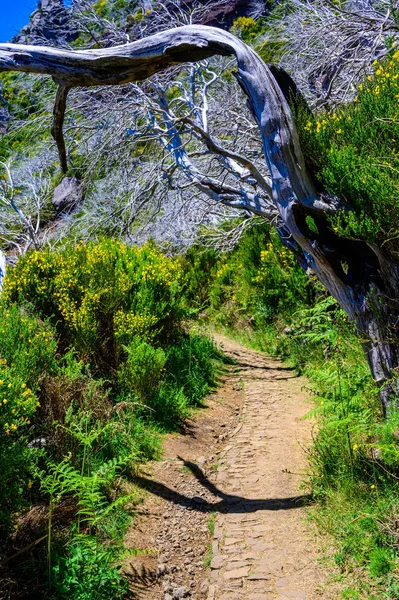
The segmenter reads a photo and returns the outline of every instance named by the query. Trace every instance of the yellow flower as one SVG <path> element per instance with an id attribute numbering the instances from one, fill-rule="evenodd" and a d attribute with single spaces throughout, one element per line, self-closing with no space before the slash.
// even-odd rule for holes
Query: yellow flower
<path id="1" fill-rule="evenodd" d="M 372 489 L 375 489 L 376 486 L 373 484 L 369 487 Z"/>
<path id="2" fill-rule="evenodd" d="M 339 128 L 336 132 L 337 134 L 341 134 L 342 132 L 341 128 L 340 130 Z"/>

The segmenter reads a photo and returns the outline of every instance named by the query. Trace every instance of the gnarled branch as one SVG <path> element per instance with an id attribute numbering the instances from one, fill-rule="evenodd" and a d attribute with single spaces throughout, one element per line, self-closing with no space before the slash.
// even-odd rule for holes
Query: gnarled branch
<path id="1" fill-rule="evenodd" d="M 64 137 L 63 134 L 63 126 L 66 108 L 67 98 L 70 87 L 63 85 L 59 85 L 56 95 L 53 112 L 53 125 L 51 131 L 53 137 L 57 145 L 60 161 L 61 169 L 65 174 L 67 171 L 67 157 Z"/>
<path id="2" fill-rule="evenodd" d="M 284 204 L 293 196 L 302 204 L 323 210 L 328 207 L 319 198 L 307 173 L 295 128 L 288 104 L 269 69 L 255 52 L 231 34 L 215 28 L 196 25 L 176 28 L 125 45 L 112 48 L 77 52 L 43 47 L 0 44 L 0 71 L 19 71 L 51 75 L 63 88 L 78 86 L 112 85 L 145 79 L 155 73 L 177 64 L 199 60 L 215 55 L 235 55 L 238 63 L 238 80 L 248 96 L 256 119 L 260 128 L 267 162 L 272 176 L 275 199 L 277 203 L 284 199 Z"/>
<path id="3" fill-rule="evenodd" d="M 200 60 L 215 55 L 236 56 L 238 69 L 237 79 L 248 98 L 251 109 L 259 127 L 266 161 L 272 184 L 272 197 L 279 211 L 284 227 L 302 250 L 307 265 L 313 269 L 321 281 L 356 323 L 360 332 L 365 339 L 364 345 L 374 377 L 381 385 L 390 378 L 391 371 L 399 366 L 399 330 L 397 310 L 390 310 L 389 297 L 399 297 L 399 268 L 382 253 L 363 242 L 342 238 L 335 234 L 325 218 L 325 212 L 334 212 L 341 204 L 327 195 L 319 194 L 307 169 L 288 102 L 277 80 L 269 68 L 253 50 L 229 33 L 212 27 L 193 25 L 171 29 L 125 45 L 111 48 L 76 52 L 51 48 L 0 44 L 0 71 L 19 71 L 51 75 L 61 87 L 57 96 L 58 108 L 54 131 L 60 143 L 60 127 L 67 89 L 76 86 L 113 85 L 144 79 L 173 65 Z M 385 407 L 389 404 L 389 396 L 396 387 L 384 386 L 381 396 Z M 316 233 L 308 228 L 306 217 L 312 215 L 317 229 Z M 211 190 L 214 183 L 210 178 L 206 183 Z"/>

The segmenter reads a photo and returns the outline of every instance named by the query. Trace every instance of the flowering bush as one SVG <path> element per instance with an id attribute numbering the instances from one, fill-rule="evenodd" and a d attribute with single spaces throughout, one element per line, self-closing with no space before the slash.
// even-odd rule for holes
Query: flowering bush
<path id="1" fill-rule="evenodd" d="M 178 261 L 165 257 L 151 243 L 141 247 L 128 247 L 115 240 L 105 240 L 97 244 L 80 244 L 57 253 L 49 252 L 32 252 L 20 260 L 16 268 L 8 273 L 4 289 L 5 301 L 31 302 L 43 317 L 48 317 L 61 335 L 62 344 L 66 346 L 73 345 L 83 358 L 87 358 L 105 371 L 116 366 L 122 354 L 122 344 L 128 344 L 133 337 L 154 340 L 159 343 L 172 335 L 178 327 L 182 314 L 181 284 L 182 272 Z"/>
<path id="2" fill-rule="evenodd" d="M 28 446 L 25 439 L 26 431 L 31 423 L 31 419 L 40 404 L 36 396 L 17 374 L 16 376 L 3 358 L 1 359 L 0 370 L 0 452 L 1 460 L 0 483 L 0 529 L 9 526 L 13 513 L 20 509 L 24 505 L 26 496 L 25 491 L 29 490 L 33 456 L 31 450 Z"/>
<path id="3" fill-rule="evenodd" d="M 0 364 L 6 364 L 12 367 L 13 373 L 17 374 L 27 386 L 36 391 L 44 374 L 51 374 L 58 369 L 56 356 L 57 342 L 54 330 L 48 322 L 44 322 L 31 315 L 27 310 L 14 304 L 8 305 L 4 301 L 0 305 Z"/>
<path id="4" fill-rule="evenodd" d="M 37 420 L 36 414 L 40 405 L 38 397 L 40 383 L 45 376 L 57 370 L 56 349 L 57 345 L 53 331 L 48 324 L 30 315 L 26 310 L 13 305 L 7 306 L 3 300 L 0 304 L 0 451 L 1 460 L 0 481 L 0 528 L 8 527 L 12 520 L 12 515 L 25 505 L 31 484 L 33 465 L 37 452 L 28 446 L 29 436 Z"/>
<path id="5" fill-rule="evenodd" d="M 332 220 L 332 227 L 341 233 L 375 242 L 394 253 L 399 254 L 397 225 L 399 217 L 399 128 L 398 109 L 399 87 L 399 50 L 380 62 L 374 61 L 373 71 L 359 87 L 357 96 L 351 104 L 331 113 L 323 112 L 314 117 L 305 110 L 300 110 L 298 116 L 298 128 L 306 157 L 328 191 L 345 198 L 354 210 L 353 214 L 346 216 L 342 214 Z"/>
<path id="6" fill-rule="evenodd" d="M 231 31 L 234 35 L 241 37 L 246 43 L 252 43 L 256 41 L 260 33 L 264 32 L 264 22 L 262 19 L 254 20 L 253 18 L 245 16 L 241 16 L 236 19 L 233 24 Z"/>
<path id="7" fill-rule="evenodd" d="M 127 585 L 115 566 L 123 534 L 130 519 L 124 504 L 133 500 L 133 494 L 122 495 L 121 477 L 130 474 L 136 463 L 158 455 L 160 443 L 156 432 L 176 429 L 188 414 L 192 406 L 198 405 L 216 382 L 220 354 L 210 340 L 199 334 L 188 334 L 181 325 L 186 312 L 181 260 L 166 258 L 151 243 L 141 247 L 128 247 L 116 241 L 104 240 L 97 244 L 70 246 L 56 253 L 32 251 L 20 259 L 15 268 L 8 271 L 0 307 L 0 474 L 0 528 L 11 530 L 28 505 L 43 501 L 44 492 L 49 498 L 48 531 L 53 543 L 48 554 L 48 571 L 53 579 L 52 587 L 60 597 L 92 598 L 95 592 L 122 599 Z M 87 533 L 74 525 L 68 534 L 63 526 L 62 535 L 51 517 L 54 506 L 65 496 L 79 498 L 80 524 L 89 517 L 97 526 Z M 40 584 L 45 585 L 40 556 L 36 568 Z"/>
<path id="8" fill-rule="evenodd" d="M 14 374 L 3 358 L 0 363 L 0 452 L 1 460 L 0 483 L 0 529 L 10 524 L 12 513 L 18 510 L 24 505 L 25 495 L 24 491 L 29 490 L 32 461 L 32 453 L 25 440 L 26 431 L 39 404 L 37 397 L 18 375 Z"/>
<path id="9" fill-rule="evenodd" d="M 282 306 L 288 311 L 294 310 L 306 299 L 308 278 L 296 263 L 295 258 L 289 250 L 284 247 L 277 235 L 267 224 L 262 224 L 247 231 L 234 251 L 219 258 L 217 262 L 209 269 L 208 278 L 209 291 L 208 300 L 217 322 L 227 326 L 237 323 L 241 318 L 246 319 L 250 313 L 252 323 L 271 322 Z M 195 285 L 195 279 L 189 271 L 190 282 Z M 189 270 L 192 264 L 188 264 Z"/>
<path id="10" fill-rule="evenodd" d="M 157 392 L 160 384 L 162 372 L 165 366 L 166 359 L 165 352 L 160 348 L 155 348 L 146 342 L 139 341 L 136 337 L 126 349 L 128 353 L 128 357 L 126 362 L 120 370 L 119 375 L 122 387 L 127 388 L 131 388 L 143 402 L 152 395 Z"/>
<path id="11" fill-rule="evenodd" d="M 2 359 L 0 367 L 0 434 L 2 437 L 16 434 L 16 432 L 30 423 L 30 419 L 40 404 L 34 393 L 26 385 L 21 378 L 14 374 Z"/>

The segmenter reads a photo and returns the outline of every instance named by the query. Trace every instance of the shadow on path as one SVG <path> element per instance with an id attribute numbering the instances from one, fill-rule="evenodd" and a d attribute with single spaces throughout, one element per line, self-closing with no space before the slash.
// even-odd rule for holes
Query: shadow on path
<path id="1" fill-rule="evenodd" d="M 253 499 L 224 493 L 213 484 L 205 475 L 198 465 L 190 461 L 186 461 L 180 457 L 178 457 L 183 463 L 185 467 L 189 469 L 201 484 L 205 488 L 221 500 L 214 502 L 209 502 L 202 498 L 196 496 L 192 497 L 186 496 L 168 487 L 162 483 L 155 481 L 145 477 L 137 476 L 135 480 L 137 484 L 157 496 L 187 509 L 201 512 L 240 513 L 251 513 L 259 511 L 289 510 L 299 508 L 311 503 L 313 498 L 309 495 L 300 495 L 286 498 L 266 499 Z"/>
<path id="2" fill-rule="evenodd" d="M 278 371 L 293 372 L 295 377 L 296 376 L 294 368 L 291 367 L 281 366 L 260 365 L 255 363 L 249 363 L 240 361 L 236 361 L 235 364 L 236 367 L 240 367 L 246 369 L 248 368 L 251 369 L 270 371 Z"/>

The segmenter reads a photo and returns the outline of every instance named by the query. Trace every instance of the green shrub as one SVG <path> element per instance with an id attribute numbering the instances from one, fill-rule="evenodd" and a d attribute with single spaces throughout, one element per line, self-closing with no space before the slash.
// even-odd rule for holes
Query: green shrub
<path id="1" fill-rule="evenodd" d="M 209 282 L 213 271 L 220 260 L 220 258 L 215 251 L 204 249 L 199 246 L 194 245 L 190 247 L 182 258 L 182 268 L 185 274 L 185 279 L 184 296 L 191 309 L 197 310 L 209 306 Z"/>
<path id="2" fill-rule="evenodd" d="M 234 35 L 241 37 L 246 43 L 253 43 L 264 30 L 265 20 L 263 19 L 258 19 L 255 21 L 252 17 L 241 16 L 236 19 L 233 24 L 231 31 Z"/>
<path id="3" fill-rule="evenodd" d="M 12 373 L 11 368 L 3 364 L 0 368 L 0 452 L 2 463 L 0 471 L 0 527 L 6 527 L 10 525 L 14 514 L 23 507 L 26 501 L 32 477 L 34 453 L 28 446 L 26 431 L 30 426 L 32 418 L 39 404 L 38 400 L 30 388 L 28 388 L 21 378 Z"/>
<path id="4" fill-rule="evenodd" d="M 25 119 L 43 109 L 49 94 L 54 91 L 54 84 L 51 80 L 42 78 L 40 79 L 35 78 L 33 79 L 22 73 L 0 73 L 0 82 L 3 87 L 3 97 L 7 102 L 8 108 L 14 118 L 21 120 Z M 29 91 L 30 86 L 26 82 L 32 82 L 32 87 Z"/>
<path id="5" fill-rule="evenodd" d="M 57 345 L 52 329 L 46 324 L 31 316 L 29 312 L 14 305 L 8 306 L 2 301 L 0 307 L 1 332 L 0 341 L 0 453 L 2 460 L 0 472 L 0 527 L 9 527 L 12 523 L 15 513 L 28 504 L 36 460 L 41 453 L 29 447 L 29 441 L 37 424 L 40 404 L 38 396 L 39 386 L 47 372 L 53 372 L 57 369 L 56 356 Z"/>
<path id="6" fill-rule="evenodd" d="M 389 470 L 395 473 L 399 472 L 399 409 L 390 411 L 389 417 L 385 420 L 376 424 L 376 437 L 372 446 L 372 449 L 374 453 L 379 455 Z"/>
<path id="7" fill-rule="evenodd" d="M 129 460 L 127 464 L 132 466 L 149 460 L 159 458 L 161 451 L 161 439 L 154 429 L 148 426 L 149 415 L 140 416 L 137 407 L 129 401 L 122 401 L 114 406 L 112 420 L 112 427 L 108 429 L 104 432 L 100 453 L 102 460 L 109 460 L 115 457 L 119 457 Z"/>
<path id="8" fill-rule="evenodd" d="M 11 438 L 19 434 L 20 430 L 28 426 L 32 417 L 40 404 L 37 398 L 30 388 L 28 388 L 22 378 L 12 372 L 12 369 L 5 363 L 0 366 L 0 431 L 2 437 Z"/>
<path id="9" fill-rule="evenodd" d="M 135 338 L 125 349 L 127 353 L 127 360 L 122 366 L 118 374 L 119 381 L 122 387 L 128 390 L 132 390 L 139 398 L 141 402 L 146 403 L 146 399 L 152 395 L 157 393 L 161 379 L 166 360 L 165 352 L 160 348 L 155 348 L 146 342 Z"/>
<path id="10" fill-rule="evenodd" d="M 32 487 L 35 476 L 36 466 L 37 459 L 42 455 L 41 451 L 29 448 L 26 437 L 19 432 L 17 437 L 12 438 L 4 438 L 1 433 L 0 438 L 1 471 L 0 476 L 0 531 L 9 530 L 15 521 L 15 516 L 19 510 L 28 509 L 30 502 L 30 488 Z"/>
<path id="11" fill-rule="evenodd" d="M 190 335 L 180 336 L 178 344 L 172 346 L 168 349 L 165 378 L 167 382 L 173 383 L 182 389 L 187 400 L 190 406 L 200 405 L 203 399 L 216 384 L 218 370 L 217 361 L 223 357 L 216 347 L 212 339 L 204 335 L 192 333 Z"/>
<path id="12" fill-rule="evenodd" d="M 164 432 L 171 431 L 178 429 L 189 415 L 189 402 L 184 392 L 183 388 L 174 383 L 170 383 L 162 382 L 158 391 L 148 399 L 148 404 L 143 414 L 146 421 L 155 425 L 157 429 Z"/>
<path id="13" fill-rule="evenodd" d="M 199 286 L 199 295 L 204 288 L 206 275 L 209 289 L 208 296 L 208 316 L 219 325 L 234 328 L 239 322 L 241 329 L 244 321 L 252 329 L 265 328 L 273 323 L 276 318 L 282 313 L 287 316 L 299 308 L 312 302 L 314 298 L 314 289 L 307 276 L 296 262 L 294 257 L 283 245 L 270 225 L 262 223 L 246 231 L 236 248 L 230 253 L 220 256 L 218 259 L 208 251 L 205 264 L 206 268 L 200 276 L 196 277 L 195 270 L 202 267 L 204 263 L 190 256 L 189 261 L 182 263 L 186 266 L 188 262 L 189 301 L 195 297 L 195 284 Z M 195 254 L 200 256 L 200 250 L 196 249 Z"/>
<path id="14" fill-rule="evenodd" d="M 142 408 L 136 407 L 137 416 L 141 419 L 155 424 L 162 429 L 170 430 L 177 426 L 188 416 L 190 408 L 200 404 L 205 396 L 216 383 L 218 370 L 217 363 L 223 358 L 211 339 L 202 334 L 180 334 L 166 350 L 155 348 L 148 343 L 135 339 L 126 349 L 128 357 L 117 372 L 120 386 L 128 400 L 131 393 L 139 399 Z"/>
<path id="15" fill-rule="evenodd" d="M 131 478 L 139 462 L 160 456 L 160 431 L 176 430 L 216 382 L 220 355 L 210 339 L 198 333 L 186 333 L 183 318 L 190 313 L 185 296 L 181 261 L 164 257 L 151 243 L 141 248 L 129 247 L 109 239 L 96 244 L 69 246 L 58 252 L 29 252 L 8 272 L 0 307 L 2 320 L 0 346 L 0 449 L 4 463 L 0 477 L 0 518 L 9 529 L 14 514 L 32 502 L 48 500 L 47 577 L 39 570 L 39 577 L 58 597 L 89 598 L 122 598 L 126 589 L 115 566 L 122 546 L 121 539 L 130 519 L 130 505 L 137 501 Z M 55 508 L 67 500 L 77 507 L 70 527 L 60 530 L 53 518 Z M 46 448 L 39 450 L 33 448 L 43 437 Z"/>
<path id="16" fill-rule="evenodd" d="M 53 567 L 54 585 L 58 598 L 80 600 L 102 600 L 106 598 L 110 600 L 120 600 L 126 597 L 128 592 L 128 582 L 120 575 L 118 565 L 114 563 L 119 557 L 112 547 L 105 547 L 94 537 L 83 535 L 75 537 L 66 549 L 66 556 L 58 558 L 58 563 Z"/>
<path id="17" fill-rule="evenodd" d="M 128 247 L 116 241 L 106 239 L 98 244 L 71 246 L 60 252 L 32 252 L 21 258 L 15 269 L 10 270 L 5 281 L 4 294 L 6 302 L 29 302 L 38 310 L 41 317 L 50 319 L 60 336 L 64 349 L 72 345 L 82 358 L 89 361 L 103 372 L 108 373 L 118 365 L 123 353 L 122 345 L 130 343 L 132 337 L 166 342 L 179 328 L 183 312 L 182 306 L 181 285 L 182 274 L 178 261 L 166 258 L 151 243 L 141 247 Z"/>
<path id="18" fill-rule="evenodd" d="M 370 554 L 370 570 L 371 574 L 375 577 L 381 577 L 388 574 L 392 567 L 393 566 L 392 561 L 391 551 L 384 548 L 374 548 Z"/>
<path id="19" fill-rule="evenodd" d="M 13 372 L 17 373 L 26 385 L 36 391 L 44 376 L 56 372 L 58 368 L 57 359 L 57 341 L 54 329 L 48 321 L 44 322 L 36 317 L 29 308 L 22 308 L 14 304 L 8 304 L 4 300 L 0 304 L 0 359 L 8 365 Z"/>
<path id="20" fill-rule="evenodd" d="M 334 112 L 325 112 L 312 117 L 306 110 L 300 109 L 297 116 L 298 128 L 306 159 L 317 174 L 324 187 L 330 192 L 344 198 L 355 212 L 349 216 L 342 214 L 331 220 L 331 227 L 342 234 L 377 243 L 397 256 L 399 252 L 397 228 L 399 213 L 398 190 L 399 182 L 398 165 L 399 124 L 397 118 L 397 107 L 399 92 L 399 51 L 374 64 L 374 72 L 360 85 L 354 102 Z"/>

